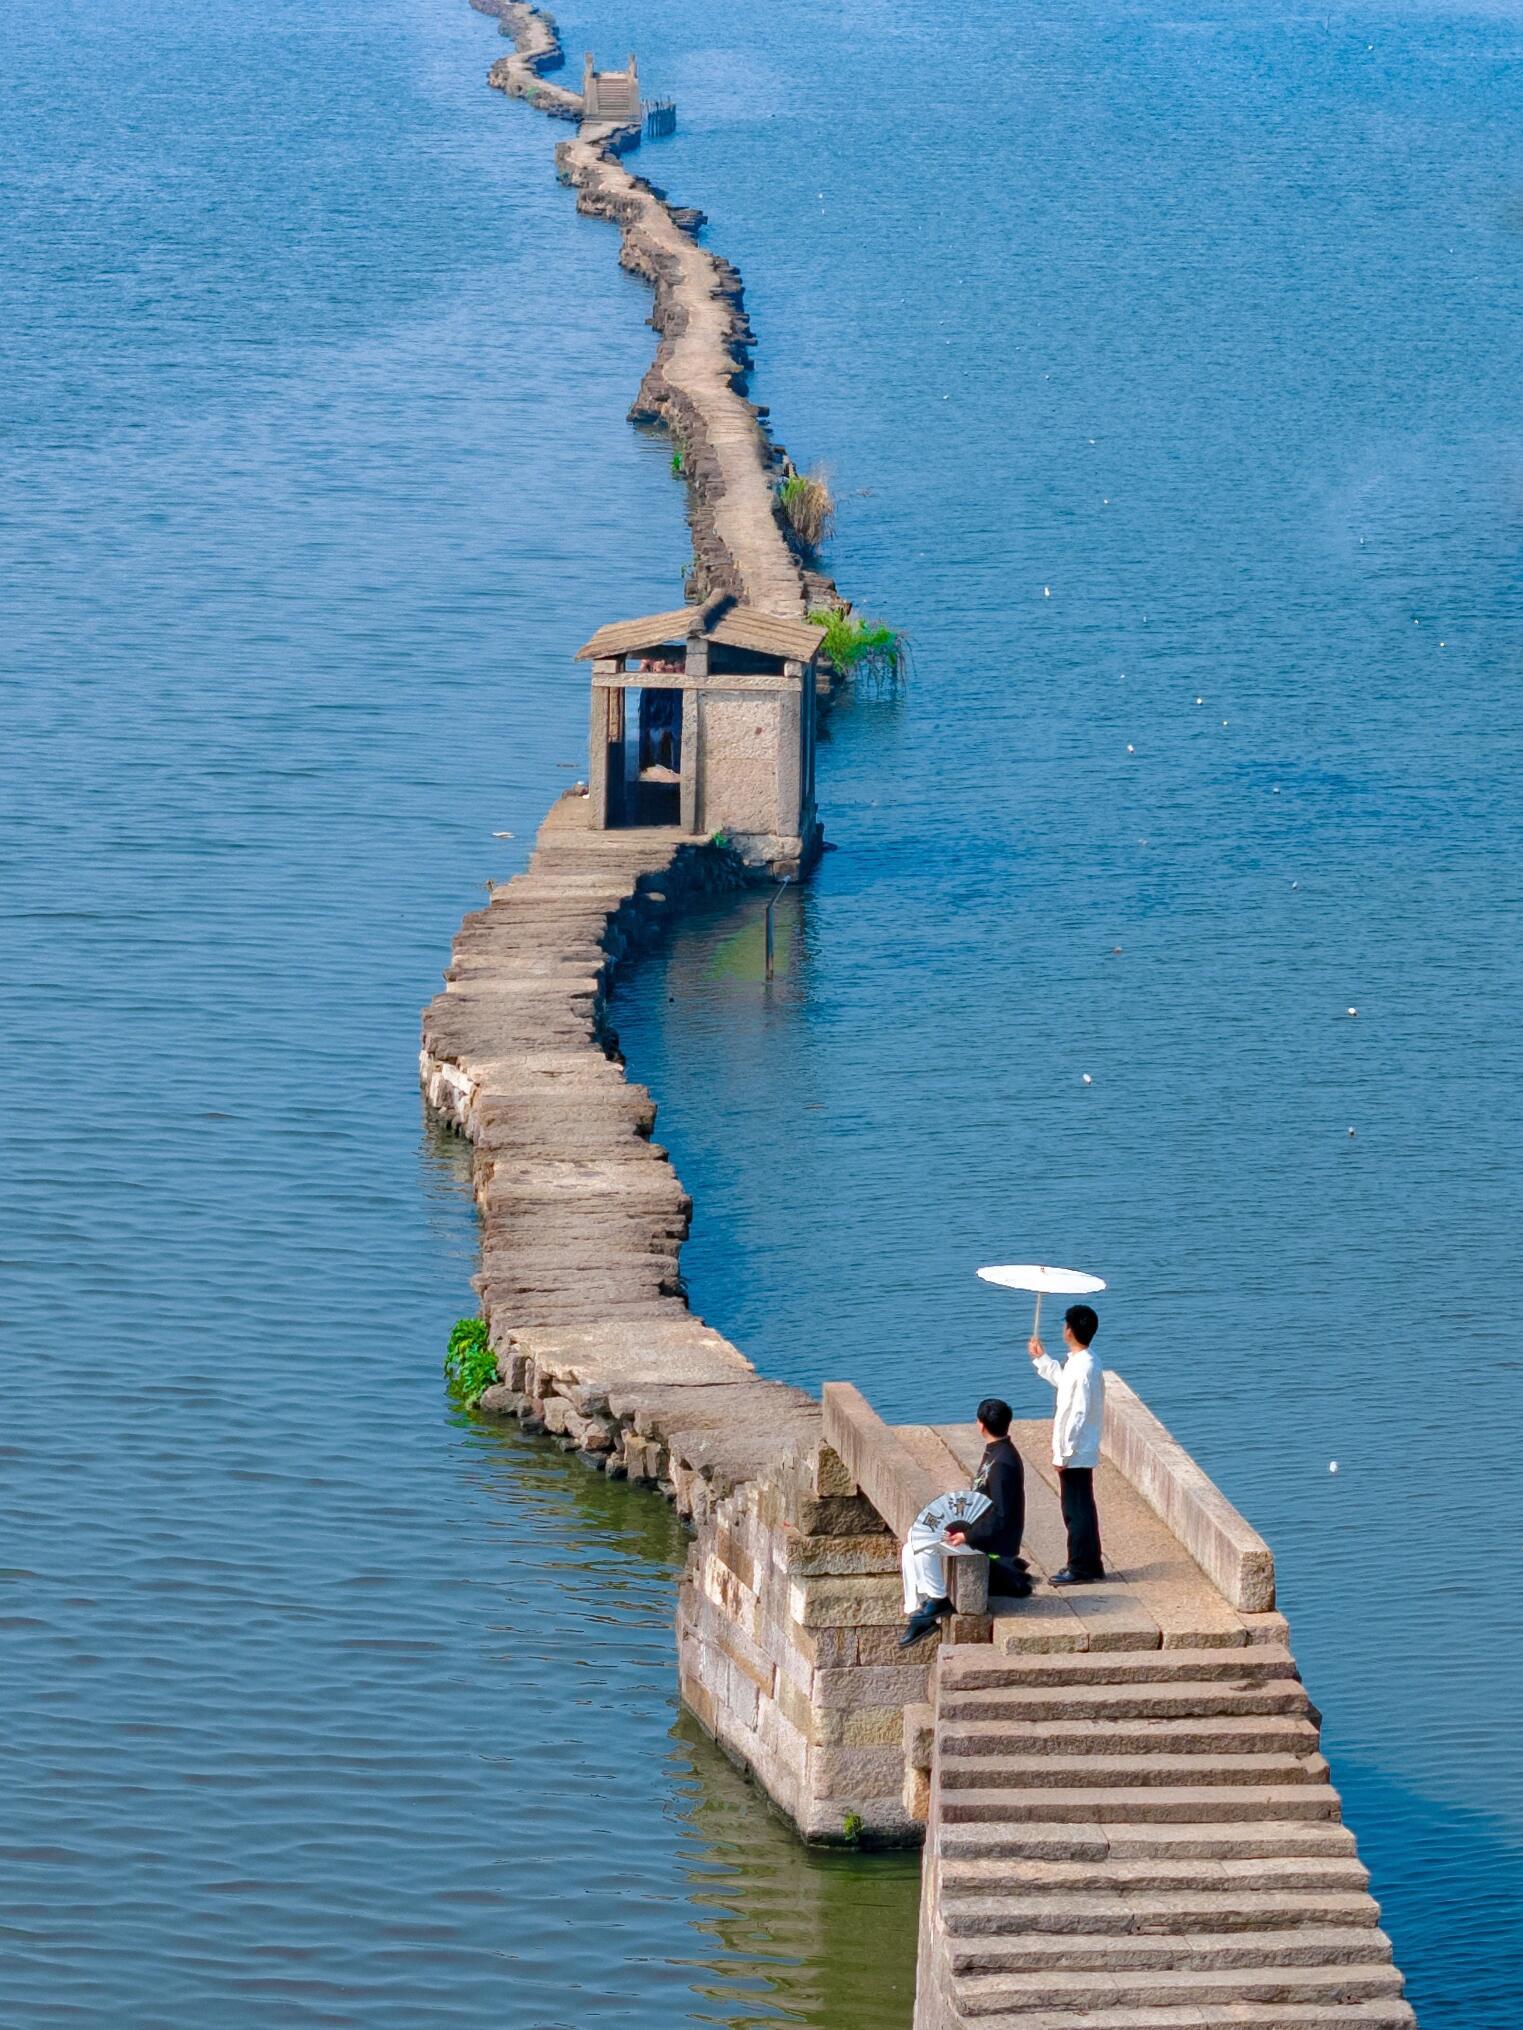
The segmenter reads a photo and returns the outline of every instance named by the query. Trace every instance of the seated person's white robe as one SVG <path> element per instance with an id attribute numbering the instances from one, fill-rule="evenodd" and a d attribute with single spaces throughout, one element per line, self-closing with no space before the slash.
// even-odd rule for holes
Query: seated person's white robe
<path id="1" fill-rule="evenodd" d="M 928 1504 L 912 1523 L 901 1554 L 906 1617 L 914 1614 L 919 1607 L 929 1601 L 948 1597 L 947 1550 L 943 1540 L 946 1530 L 974 1521 L 992 1507 L 989 1498 L 978 1489 L 950 1491 Z"/>

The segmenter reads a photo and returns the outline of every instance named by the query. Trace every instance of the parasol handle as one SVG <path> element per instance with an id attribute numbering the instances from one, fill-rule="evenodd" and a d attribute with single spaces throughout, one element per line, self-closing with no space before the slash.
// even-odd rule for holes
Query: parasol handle
<path id="1" fill-rule="evenodd" d="M 1035 1294 L 1035 1302 L 1032 1335 L 1034 1337 L 1038 1336 L 1039 1330 L 1042 1293 L 1039 1289 Z"/>

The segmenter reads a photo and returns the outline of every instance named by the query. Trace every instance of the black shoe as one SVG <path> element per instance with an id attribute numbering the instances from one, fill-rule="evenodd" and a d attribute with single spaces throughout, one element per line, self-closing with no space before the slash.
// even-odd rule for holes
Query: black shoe
<path id="1" fill-rule="evenodd" d="M 1052 1576 L 1050 1582 L 1054 1586 L 1063 1587 L 1095 1583 L 1098 1577 L 1104 1576 L 1076 1573 L 1070 1568 L 1065 1568 Z"/>
<path id="2" fill-rule="evenodd" d="M 899 1648 L 909 1648 L 934 1631 L 942 1615 L 951 1613 L 950 1599 L 943 1598 L 923 1604 L 908 1621 L 899 1641 Z"/>

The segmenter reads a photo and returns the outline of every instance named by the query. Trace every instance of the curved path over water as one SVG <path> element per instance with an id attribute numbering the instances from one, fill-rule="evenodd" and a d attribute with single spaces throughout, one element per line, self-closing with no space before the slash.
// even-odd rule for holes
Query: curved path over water
<path id="1" fill-rule="evenodd" d="M 669 205 L 661 192 L 623 167 L 618 150 L 639 140 L 639 129 L 591 123 L 555 151 L 561 175 L 577 189 L 579 210 L 615 221 L 622 231 L 622 264 L 650 280 L 656 294 L 652 322 L 662 338 L 634 411 L 637 418 L 662 419 L 680 447 L 691 501 L 698 592 L 728 591 L 762 611 L 802 618 L 805 580 L 780 524 L 774 491 L 780 456 L 739 384 L 747 374 L 752 336 L 742 308 L 740 278 L 729 264 L 695 242 L 702 213 Z M 582 97 L 544 77 L 565 61 L 552 17 L 522 0 L 471 0 L 480 12 L 497 14 L 516 51 L 492 66 L 491 83 L 557 117 L 582 122 Z"/>
<path id="2" fill-rule="evenodd" d="M 658 829 L 604 833 L 588 828 L 586 801 L 571 793 L 546 819 L 528 870 L 500 888 L 457 937 L 445 990 L 425 1012 L 419 1074 L 430 1103 L 474 1142 L 483 1234 L 482 1305 L 503 1380 L 481 1399 L 484 1409 L 514 1412 L 613 1475 L 658 1483 L 697 1521 L 740 1482 L 816 1440 L 819 1412 L 804 1393 L 758 1377 L 745 1355 L 689 1314 L 677 1259 L 692 1209 L 662 1149 L 648 1140 L 655 1112 L 647 1093 L 624 1087 L 604 1013 L 617 966 L 692 897 L 740 885 L 734 856 Z M 556 151 L 562 177 L 578 190 L 578 209 L 619 223 L 623 265 L 652 282 L 660 347 L 643 383 L 636 414 L 665 421 L 683 449 L 699 596 L 728 591 L 759 610 L 802 617 L 806 582 L 776 509 L 775 475 L 782 460 L 741 388 L 750 338 L 736 273 L 693 239 L 698 214 L 678 211 L 621 164 L 617 150 L 637 144 L 640 129 L 587 123 Z M 561 118 L 580 119 L 581 97 L 543 79 L 564 60 L 550 18 L 521 0 L 473 0 L 479 11 L 497 14 L 516 51 L 493 67 L 491 82 Z"/>

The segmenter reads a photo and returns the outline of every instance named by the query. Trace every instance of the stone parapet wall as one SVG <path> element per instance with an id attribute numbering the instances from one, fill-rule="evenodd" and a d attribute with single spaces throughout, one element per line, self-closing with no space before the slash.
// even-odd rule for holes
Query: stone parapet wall
<path id="1" fill-rule="evenodd" d="M 1233 1608 L 1249 1613 L 1266 1613 L 1275 1607 L 1275 1565 L 1271 1549 L 1152 1412 L 1116 1373 L 1107 1372 L 1103 1452 L 1167 1525 Z"/>

